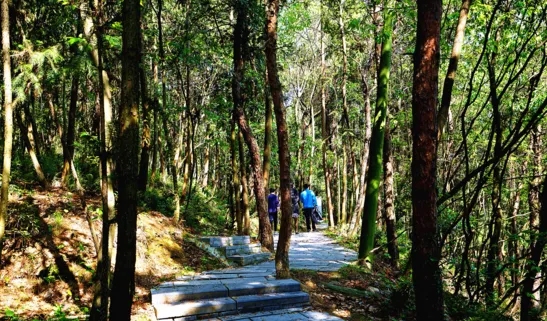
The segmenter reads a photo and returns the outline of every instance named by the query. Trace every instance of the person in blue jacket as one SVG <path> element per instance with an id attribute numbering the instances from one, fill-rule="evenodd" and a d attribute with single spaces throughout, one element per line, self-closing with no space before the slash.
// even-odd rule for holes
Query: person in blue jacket
<path id="1" fill-rule="evenodd" d="M 280 204 L 279 200 L 276 194 L 275 195 L 275 190 L 274 188 L 270 188 L 270 193 L 268 196 L 268 210 L 270 222 L 274 232 L 277 231 L 278 212 L 278 208 Z"/>
<path id="2" fill-rule="evenodd" d="M 303 212 L 306 220 L 307 231 L 310 232 L 310 220 L 311 222 L 311 226 L 313 229 L 313 231 L 316 231 L 316 226 L 314 221 L 312 218 L 313 211 L 317 203 L 316 197 L 314 193 L 310 189 L 310 185 L 305 183 L 304 187 L 304 191 L 301 192 L 300 196 L 300 200 L 302 204 L 303 208 Z"/>

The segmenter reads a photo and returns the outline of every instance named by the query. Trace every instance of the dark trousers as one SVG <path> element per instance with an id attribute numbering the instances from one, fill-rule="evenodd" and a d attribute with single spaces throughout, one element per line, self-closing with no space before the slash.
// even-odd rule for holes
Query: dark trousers
<path id="1" fill-rule="evenodd" d="M 270 224 L 272 225 L 273 231 L 277 231 L 278 221 L 278 213 L 277 211 L 275 212 L 270 212 L 269 214 Z"/>
<path id="2" fill-rule="evenodd" d="M 306 221 L 306 225 L 308 233 L 310 230 L 310 220 L 314 231 L 316 230 L 316 225 L 312 217 L 313 212 L 313 208 L 304 208 L 303 211 Z"/>

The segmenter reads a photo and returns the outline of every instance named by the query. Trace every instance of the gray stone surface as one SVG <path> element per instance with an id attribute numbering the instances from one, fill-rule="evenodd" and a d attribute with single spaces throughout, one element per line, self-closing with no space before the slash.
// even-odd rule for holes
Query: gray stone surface
<path id="1" fill-rule="evenodd" d="M 236 296 L 253 295 L 271 293 L 296 292 L 301 290 L 300 283 L 291 279 L 286 280 L 275 280 L 260 282 L 248 282 L 248 281 L 236 283 L 226 284 L 226 286 L 228 289 L 228 295 L 232 297 Z"/>
<path id="2" fill-rule="evenodd" d="M 227 257 L 228 260 L 237 264 L 241 266 L 245 266 L 247 265 L 254 264 L 266 261 L 271 257 L 271 253 L 267 252 L 263 253 L 244 254 L 228 256 Z"/>
<path id="3" fill-rule="evenodd" d="M 287 292 L 283 293 L 275 293 L 260 295 L 249 295 L 237 297 L 233 297 L 237 304 L 238 311 L 247 311 L 252 310 L 256 308 L 261 308 L 271 306 L 277 307 L 278 306 L 282 307 L 283 306 L 301 303 L 305 303 L 309 302 L 309 295 L 304 292 Z"/>
<path id="4" fill-rule="evenodd" d="M 192 300 L 209 299 L 227 297 L 228 295 L 228 288 L 223 284 L 214 284 L 188 285 L 169 288 L 152 289 L 152 305 L 161 304 L 168 304 L 180 302 L 187 300 Z"/>
<path id="5" fill-rule="evenodd" d="M 207 243 L 209 243 L 210 246 L 215 247 L 222 247 L 239 245 L 250 244 L 250 237 L 248 236 L 235 236 L 227 237 L 213 236 L 211 237 L 204 237 L 200 238 L 200 241 Z"/>
<path id="6" fill-rule="evenodd" d="M 257 244 L 249 244 L 241 245 L 229 246 L 225 247 L 225 255 L 227 256 L 231 256 L 241 254 L 246 254 L 259 253 L 263 250 L 262 249 L 260 244 L 256 243 Z"/>
<path id="7" fill-rule="evenodd" d="M 208 314 L 227 311 L 233 311 L 237 309 L 237 306 L 235 300 L 231 298 L 217 298 L 215 299 L 208 299 L 192 301 L 186 301 L 182 303 L 174 304 L 162 304 L 154 305 L 157 319 L 162 319 L 191 316 L 202 314 Z"/>
<path id="8" fill-rule="evenodd" d="M 258 316 L 250 319 L 253 321 L 308 321 L 309 319 L 303 315 L 301 314 L 287 313 L 289 314 L 276 314 L 265 316 Z"/>
<path id="9" fill-rule="evenodd" d="M 155 310 L 159 312 L 158 319 L 179 320 L 193 320 L 190 314 L 197 314 L 197 319 L 206 319 L 212 321 L 236 321 L 314 320 L 335 321 L 343 320 L 325 313 L 309 311 L 303 311 L 301 307 L 309 305 L 309 297 L 307 293 L 299 292 L 299 283 L 291 280 L 280 280 L 272 281 L 275 270 L 274 261 L 269 260 L 261 263 L 239 267 L 205 272 L 201 275 L 181 277 L 176 281 L 163 283 L 152 292 L 153 302 L 158 302 L 153 299 L 158 293 L 165 294 L 184 288 L 189 288 L 202 285 L 206 288 L 225 287 L 229 297 L 195 301 L 185 301 L 179 304 L 154 304 Z M 291 269 L 308 269 L 318 271 L 335 271 L 357 259 L 357 254 L 353 251 L 343 248 L 320 232 L 292 235 L 289 257 Z M 250 239 L 244 238 L 207 237 L 200 240 L 218 246 L 217 250 L 224 251 L 228 248 L 239 248 L 244 249 L 250 243 Z M 293 285 L 271 289 L 267 284 L 280 281 Z M 252 311 L 261 311 L 253 314 L 241 314 L 229 316 L 225 314 L 245 313 Z M 278 235 L 274 235 L 274 239 L 277 244 Z M 287 311 L 287 307 L 294 308 Z M 255 293 L 264 293 L 259 296 Z M 292 290 L 294 292 L 281 292 Z"/>

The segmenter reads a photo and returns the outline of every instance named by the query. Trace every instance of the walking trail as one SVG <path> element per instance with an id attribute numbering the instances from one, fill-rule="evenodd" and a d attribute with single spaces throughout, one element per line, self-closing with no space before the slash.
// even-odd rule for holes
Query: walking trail
<path id="1" fill-rule="evenodd" d="M 336 271 L 342 267 L 357 259 L 357 253 L 343 247 L 330 238 L 321 231 L 327 228 L 327 224 L 319 224 L 317 232 L 301 233 L 292 235 L 289 256 L 290 265 L 291 269 L 305 269 L 326 272 L 331 272 Z M 283 320 L 291 321 L 296 320 L 300 321 L 317 320 L 333 321 L 342 319 L 324 313 L 304 310 L 298 309 L 289 309 L 255 313 L 242 316 L 232 316 L 214 319 L 215 320 L 230 321 L 235 320 L 242 321 L 247 320 L 251 321 L 260 320 L 268 321 Z M 255 276 L 262 275 L 266 277 L 270 275 L 275 275 L 275 262 L 271 260 L 254 265 L 250 265 L 238 268 L 210 271 L 204 272 L 205 275 L 217 275 L 222 274 L 227 276 L 232 275 L 251 275 Z M 277 232 L 274 236 L 275 245 L 279 239 Z"/>

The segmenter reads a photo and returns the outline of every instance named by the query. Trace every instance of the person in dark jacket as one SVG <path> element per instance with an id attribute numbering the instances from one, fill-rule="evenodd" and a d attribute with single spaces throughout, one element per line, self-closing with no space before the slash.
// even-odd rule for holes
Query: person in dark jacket
<path id="1" fill-rule="evenodd" d="M 276 194 L 275 195 L 275 190 L 274 188 L 270 188 L 270 193 L 268 196 L 268 210 L 270 222 L 273 228 L 273 232 L 277 231 L 278 208 L 280 204 L 279 205 L 279 200 Z"/>
<path id="2" fill-rule="evenodd" d="M 299 234 L 298 230 L 299 212 L 299 200 L 300 200 L 298 191 L 294 188 L 294 183 L 291 183 L 291 194 L 292 208 L 293 212 L 292 216 L 294 224 L 294 228 L 295 234 Z"/>

